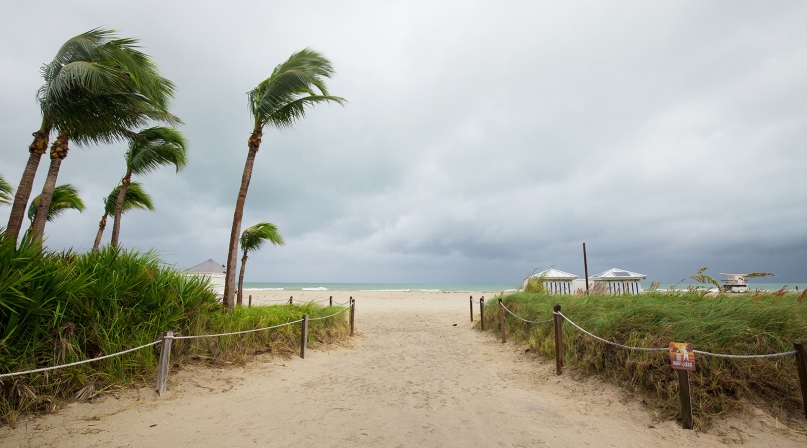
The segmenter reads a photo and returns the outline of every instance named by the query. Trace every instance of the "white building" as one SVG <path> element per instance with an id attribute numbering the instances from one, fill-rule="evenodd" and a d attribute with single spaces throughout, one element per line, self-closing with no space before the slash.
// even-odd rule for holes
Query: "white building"
<path id="1" fill-rule="evenodd" d="M 208 278 L 212 287 L 213 292 L 218 296 L 223 296 L 225 281 L 225 266 L 216 262 L 209 258 L 208 260 L 192 267 L 185 271 L 185 275 L 199 276 Z"/>
<path id="2" fill-rule="evenodd" d="M 643 292 L 640 281 L 646 279 L 646 275 L 615 268 L 609 270 L 590 277 L 590 282 L 598 283 L 606 285 L 610 294 L 618 295 L 625 294 L 638 294 Z"/>
<path id="3" fill-rule="evenodd" d="M 535 278 L 541 278 L 546 291 L 551 294 L 566 295 L 576 293 L 572 286 L 574 280 L 578 278 L 578 276 L 552 268 L 546 270 L 533 275 L 524 281 L 524 286 L 525 290 L 530 279 Z"/>

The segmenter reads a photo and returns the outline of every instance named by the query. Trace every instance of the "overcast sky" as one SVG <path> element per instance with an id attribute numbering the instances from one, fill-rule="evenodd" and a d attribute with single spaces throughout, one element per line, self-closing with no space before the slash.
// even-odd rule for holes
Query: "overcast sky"
<path id="1" fill-rule="evenodd" d="M 349 101 L 346 107 L 319 105 L 291 130 L 265 132 L 246 202 L 244 227 L 264 220 L 277 224 L 288 244 L 281 248 L 268 247 L 250 257 L 246 281 L 349 282 L 519 283 L 533 268 L 555 267 L 583 276 L 581 242 L 587 242 L 590 274 L 616 267 L 647 274 L 649 281 L 675 282 L 707 265 L 710 273 L 772 271 L 782 283 L 807 280 L 807 2 L 675 2 L 283 1 L 71 1 L 4 4 L 0 27 L 0 174 L 15 186 L 19 181 L 32 135 L 41 119 L 34 92 L 42 83 L 39 70 L 69 37 L 98 26 L 116 29 L 121 36 L 136 38 L 178 88 L 173 110 L 186 122 L 181 128 L 190 141 L 190 164 L 179 174 L 168 168 L 138 179 L 154 199 L 157 212 L 133 211 L 123 217 L 121 238 L 124 246 L 158 250 L 167 261 L 183 268 L 211 258 L 224 264 L 232 215 L 252 125 L 245 95 L 293 52 L 309 46 L 329 57 L 337 71 L 328 88 Z M 124 144 L 83 148 L 73 147 L 62 165 L 59 182 L 77 185 L 88 207 L 83 213 L 69 212 L 47 226 L 49 248 L 90 249 L 102 211 L 102 201 L 124 174 Z M 49 159 L 44 156 L 33 191 L 40 192 Z M 10 206 L 0 207 L 0 225 L 6 225 Z"/>

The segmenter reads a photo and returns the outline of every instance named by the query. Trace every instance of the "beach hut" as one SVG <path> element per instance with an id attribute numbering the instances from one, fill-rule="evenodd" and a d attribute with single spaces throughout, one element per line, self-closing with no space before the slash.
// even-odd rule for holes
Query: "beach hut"
<path id="1" fill-rule="evenodd" d="M 590 279 L 591 282 L 603 284 L 607 287 L 609 293 L 617 295 L 624 294 L 637 294 L 643 292 L 640 281 L 646 279 L 646 275 L 615 268 L 609 270 L 593 276 Z"/>
<path id="2" fill-rule="evenodd" d="M 535 278 L 542 278 L 545 289 L 548 293 L 562 295 L 572 294 L 576 291 L 572 287 L 572 282 L 579 277 L 578 276 L 553 268 L 551 268 L 533 275 L 526 279 L 524 283 L 525 290 L 530 279 Z"/>
<path id="3" fill-rule="evenodd" d="M 186 275 L 193 276 L 207 277 L 209 279 L 213 292 L 219 296 L 223 296 L 225 281 L 225 266 L 209 258 L 208 260 L 189 268 L 185 272 Z"/>

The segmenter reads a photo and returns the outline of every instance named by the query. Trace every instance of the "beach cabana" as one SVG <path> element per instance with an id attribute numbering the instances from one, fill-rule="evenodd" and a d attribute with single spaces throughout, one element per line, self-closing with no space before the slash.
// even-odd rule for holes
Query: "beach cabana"
<path id="1" fill-rule="evenodd" d="M 615 268 L 609 270 L 590 277 L 591 282 L 603 284 L 608 288 L 609 293 L 616 295 L 625 294 L 637 294 L 643 292 L 640 281 L 646 279 L 646 275 Z"/>
<path id="2" fill-rule="evenodd" d="M 225 266 L 211 259 L 208 260 L 185 270 L 185 275 L 194 276 L 206 277 L 209 279 L 213 292 L 219 296 L 223 296 L 225 281 Z"/>
<path id="3" fill-rule="evenodd" d="M 575 293 L 571 283 L 579 276 L 552 268 L 546 270 L 533 275 L 526 279 L 524 283 L 525 290 L 530 279 L 535 278 L 541 278 L 546 291 L 551 294 L 566 295 Z"/>

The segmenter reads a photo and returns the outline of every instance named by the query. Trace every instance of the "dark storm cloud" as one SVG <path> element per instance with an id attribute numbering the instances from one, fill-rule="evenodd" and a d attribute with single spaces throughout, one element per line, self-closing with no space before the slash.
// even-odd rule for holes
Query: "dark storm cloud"
<path id="1" fill-rule="evenodd" d="M 287 247 L 266 249 L 252 256 L 247 280 L 308 281 L 517 282 L 534 268 L 552 266 L 582 275 L 580 243 L 588 242 L 592 273 L 616 266 L 649 274 L 652 280 L 676 281 L 705 265 L 716 271 L 774 270 L 783 281 L 807 280 L 805 218 L 807 143 L 807 7 L 797 2 L 624 3 L 372 2 L 161 2 L 157 4 L 118 2 L 52 3 L 34 35 L 29 32 L 42 4 L 4 8 L 0 96 L 0 173 L 16 184 L 26 159 L 25 149 L 40 120 L 33 94 L 40 83 L 38 69 L 67 37 L 102 24 L 137 38 L 178 88 L 175 109 L 191 142 L 191 164 L 178 175 L 167 169 L 141 179 L 155 198 L 157 213 L 131 212 L 123 221 L 122 242 L 141 249 L 158 248 L 166 259 L 183 267 L 211 257 L 223 261 L 251 123 L 244 95 L 295 50 L 311 45 L 332 59 L 338 73 L 329 85 L 333 93 L 349 99 L 347 107 L 320 106 L 290 131 L 266 131 L 248 196 L 244 225 L 264 220 L 276 223 L 287 238 Z M 72 150 L 59 181 L 77 184 L 89 208 L 83 214 L 69 213 L 48 226 L 50 247 L 90 247 L 101 212 L 100 201 L 123 175 L 122 145 Z"/>

